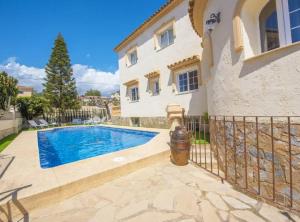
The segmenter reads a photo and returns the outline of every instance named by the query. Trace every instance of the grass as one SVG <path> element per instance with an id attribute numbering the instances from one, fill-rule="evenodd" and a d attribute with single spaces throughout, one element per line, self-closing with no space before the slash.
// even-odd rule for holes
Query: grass
<path id="1" fill-rule="evenodd" d="M 0 152 L 2 152 L 12 141 L 16 138 L 18 134 L 14 134 L 10 135 L 0 140 Z"/>
<path id="2" fill-rule="evenodd" d="M 199 134 L 199 131 L 196 131 L 196 138 L 193 137 L 195 137 L 195 133 L 191 136 L 193 136 L 192 141 L 192 143 L 197 144 L 209 144 L 210 140 L 210 134 L 208 133 L 206 133 L 204 137 L 204 132 L 200 132 Z"/>

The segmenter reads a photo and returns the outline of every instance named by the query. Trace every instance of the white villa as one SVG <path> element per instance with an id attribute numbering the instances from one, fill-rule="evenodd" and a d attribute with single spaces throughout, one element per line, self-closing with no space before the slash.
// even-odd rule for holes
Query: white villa
<path id="1" fill-rule="evenodd" d="M 230 116 L 234 115 L 251 116 L 300 116 L 300 66 L 299 62 L 300 56 L 300 0 L 191 0 L 189 12 L 193 27 L 199 36 L 203 39 L 202 43 L 201 64 L 203 81 L 207 89 L 208 110 L 210 115 Z M 219 20 L 215 18 L 220 14 Z"/>
<path id="2" fill-rule="evenodd" d="M 176 103 L 185 109 L 185 113 L 189 115 L 202 115 L 207 111 L 206 90 L 203 85 L 201 73 L 200 57 L 202 50 L 200 46 L 201 42 L 201 38 L 196 34 L 192 27 L 189 17 L 189 2 L 186 0 L 176 0 L 168 2 L 163 6 L 121 43 L 115 49 L 119 57 L 119 65 L 121 84 L 121 123 L 125 125 L 138 125 L 150 127 L 167 127 L 166 108 L 168 104 Z"/>
<path id="3" fill-rule="evenodd" d="M 185 114 L 192 116 L 201 115 L 208 111 L 210 115 L 270 115 L 300 115 L 300 90 L 299 86 L 300 78 L 300 67 L 298 63 L 300 55 L 299 47 L 300 33 L 300 0 L 228 0 L 224 1 L 216 0 L 170 0 L 114 49 L 119 54 L 119 65 L 121 81 L 121 117 L 116 123 L 126 125 L 139 125 L 149 127 L 167 127 L 165 107 L 169 104 L 177 104 L 185 109 Z"/>

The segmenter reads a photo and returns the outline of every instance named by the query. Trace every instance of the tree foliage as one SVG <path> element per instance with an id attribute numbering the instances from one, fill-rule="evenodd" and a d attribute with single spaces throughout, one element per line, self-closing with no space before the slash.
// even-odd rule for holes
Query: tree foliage
<path id="1" fill-rule="evenodd" d="M 79 108 L 79 104 L 78 99 L 75 79 L 73 76 L 73 72 L 70 59 L 68 53 L 66 44 L 62 35 L 59 34 L 56 39 L 54 44 L 54 48 L 52 49 L 52 53 L 48 62 L 45 69 L 47 75 L 46 75 L 44 87 L 45 87 L 44 92 L 45 97 L 49 100 L 51 106 L 58 109 L 62 113 L 68 109 L 74 109 Z"/>
<path id="2" fill-rule="evenodd" d="M 101 92 L 98 90 L 91 89 L 87 91 L 86 90 L 85 96 L 99 96 L 100 97 L 101 96 Z"/>
<path id="3" fill-rule="evenodd" d="M 27 119 L 28 120 L 41 116 L 46 112 L 49 112 L 51 108 L 49 102 L 45 97 L 35 95 L 31 97 L 21 97 L 17 99 L 17 106 L 23 117 Z"/>
<path id="4" fill-rule="evenodd" d="M 0 72 L 0 109 L 5 110 L 9 109 L 9 107 L 12 103 L 13 105 L 15 104 L 15 100 L 17 96 L 18 92 L 17 86 L 18 80 L 10 76 L 5 72 Z"/>

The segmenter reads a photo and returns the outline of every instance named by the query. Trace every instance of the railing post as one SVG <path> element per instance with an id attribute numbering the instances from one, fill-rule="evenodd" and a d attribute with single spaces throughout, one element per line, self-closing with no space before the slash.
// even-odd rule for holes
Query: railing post
<path id="1" fill-rule="evenodd" d="M 226 118 L 224 115 L 224 121 L 223 119 L 224 123 L 224 142 L 225 158 L 225 178 L 227 181 L 227 175 L 228 177 L 227 172 L 227 143 L 226 128 Z"/>
<path id="2" fill-rule="evenodd" d="M 258 123 L 258 117 L 256 117 L 256 136 L 257 152 L 257 172 L 258 170 L 257 175 L 258 173 L 257 177 L 258 175 L 258 195 L 260 195 L 260 161 L 259 157 L 260 159 L 259 152 L 259 138 Z"/>
<path id="3" fill-rule="evenodd" d="M 290 199 L 291 203 L 290 204 L 292 209 L 293 205 L 293 180 L 292 176 L 293 178 L 292 169 L 292 157 L 291 140 L 291 124 L 290 117 L 288 117 L 288 137 L 289 153 L 289 168 L 290 184 Z"/>
<path id="4" fill-rule="evenodd" d="M 217 118 L 215 115 L 215 125 L 214 123 L 215 127 L 215 131 L 214 129 L 215 137 L 216 148 L 217 158 L 217 173 L 219 177 L 219 150 L 218 143 L 218 139 L 217 134 L 218 136 L 217 129 Z"/>
<path id="5" fill-rule="evenodd" d="M 247 166 L 248 168 L 247 164 L 248 166 L 247 159 L 247 143 L 246 138 L 247 140 L 246 133 L 246 118 L 244 115 L 243 120 L 243 124 L 244 130 L 243 128 L 244 134 L 244 153 L 245 169 L 245 189 L 248 190 L 248 173 Z"/>
<path id="6" fill-rule="evenodd" d="M 210 146 L 210 160 L 211 172 L 213 172 L 213 162 L 212 153 L 212 149 L 211 142 L 209 148 Z M 211 118 L 209 118 L 209 123 L 208 121 L 209 127 L 209 132 L 211 132 Z M 210 138 L 214 137 L 212 136 L 214 135 L 210 135 Z M 215 140 L 214 142 L 216 142 Z"/>
<path id="7" fill-rule="evenodd" d="M 202 115 L 201 117 L 200 115 L 198 124 L 199 126 L 198 125 L 199 133 L 199 137 L 200 141 L 199 146 L 199 158 L 200 162 L 199 160 L 200 164 L 201 167 L 201 157 L 202 159 L 201 152 L 201 129 L 202 119 Z"/>
<path id="8" fill-rule="evenodd" d="M 207 165 L 206 154 L 206 143 L 204 143 L 204 156 L 205 154 L 204 158 L 205 164 L 205 169 L 207 169 Z M 204 119 L 204 139 L 206 142 L 206 122 Z M 210 118 L 211 117 L 208 117 L 208 123 Z M 211 141 L 210 142 L 211 144 Z"/>
<path id="9" fill-rule="evenodd" d="M 274 150 L 274 137 L 273 133 L 274 135 L 273 128 L 273 117 L 270 118 L 271 122 L 271 141 L 272 157 L 272 175 L 273 191 L 273 201 L 275 201 L 275 165 L 274 161 L 275 157 Z"/>
<path id="10" fill-rule="evenodd" d="M 236 145 L 235 136 L 236 138 L 235 133 L 236 133 L 235 130 L 236 132 L 235 125 L 235 116 L 233 116 L 233 139 L 234 155 L 234 160 L 235 176 L 235 185 L 237 182 L 237 162 L 236 157 L 237 159 L 236 152 L 237 152 Z"/>

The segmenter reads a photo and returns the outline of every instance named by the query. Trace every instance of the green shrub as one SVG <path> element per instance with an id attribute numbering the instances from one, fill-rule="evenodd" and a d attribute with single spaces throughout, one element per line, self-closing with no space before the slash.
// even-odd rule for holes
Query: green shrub
<path id="1" fill-rule="evenodd" d="M 21 97 L 17 99 L 17 106 L 22 116 L 28 120 L 41 116 L 46 112 L 48 112 L 50 109 L 49 101 L 42 96 L 33 95 L 35 96 L 29 97 Z"/>

